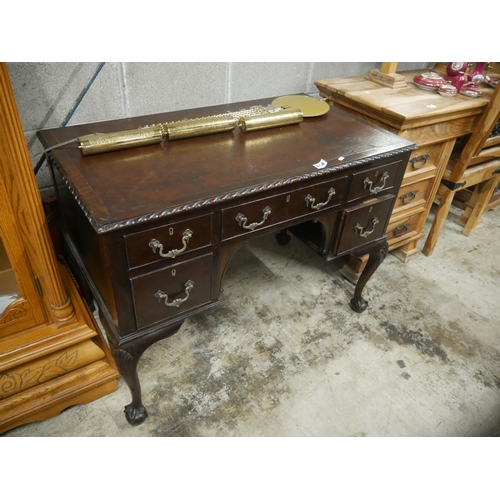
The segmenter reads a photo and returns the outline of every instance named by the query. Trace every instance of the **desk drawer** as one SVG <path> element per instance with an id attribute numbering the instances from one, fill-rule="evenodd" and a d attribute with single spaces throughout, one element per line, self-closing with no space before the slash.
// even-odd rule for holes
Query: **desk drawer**
<path id="1" fill-rule="evenodd" d="M 372 196 L 390 189 L 394 186 L 394 181 L 395 183 L 401 163 L 398 159 L 398 161 L 369 169 L 364 170 L 353 175 L 353 180 L 348 199 L 349 202 L 363 197 Z"/>
<path id="2" fill-rule="evenodd" d="M 287 206 L 290 201 L 288 193 L 266 198 L 222 210 L 222 239 L 224 240 L 254 232 L 264 229 L 287 220 L 288 216 L 288 210 Z"/>
<path id="3" fill-rule="evenodd" d="M 288 218 L 293 219 L 301 216 L 319 212 L 334 207 L 339 206 L 342 202 L 345 196 L 348 180 L 348 176 L 343 176 L 332 180 L 294 191 L 288 194 L 287 200 L 290 200 L 287 206 L 287 210 Z"/>
<path id="4" fill-rule="evenodd" d="M 125 236 L 126 249 L 129 267 L 131 269 L 162 260 L 169 261 L 174 261 L 177 256 L 187 254 L 192 251 L 210 245 L 212 233 L 212 215 L 208 215 L 170 224 Z"/>
<path id="5" fill-rule="evenodd" d="M 350 208 L 344 211 L 344 217 L 339 246 L 337 252 L 339 254 L 356 248 L 380 237 L 384 234 L 389 218 L 394 199 L 394 195 L 386 195 L 379 198 L 373 198 L 368 200 L 363 203 Z"/>
<path id="6" fill-rule="evenodd" d="M 179 314 L 183 313 L 210 302 L 211 298 L 212 264 L 212 255 L 210 254 L 170 266 L 158 271 L 142 275 L 131 280 L 135 312 L 138 329 L 169 319 Z"/>
<path id="7" fill-rule="evenodd" d="M 222 217 L 222 236 L 223 240 L 257 231 L 293 219 L 339 206 L 343 202 L 348 182 L 348 176 L 343 176 L 331 180 L 279 195 L 259 200 L 235 207 L 223 210 Z"/>

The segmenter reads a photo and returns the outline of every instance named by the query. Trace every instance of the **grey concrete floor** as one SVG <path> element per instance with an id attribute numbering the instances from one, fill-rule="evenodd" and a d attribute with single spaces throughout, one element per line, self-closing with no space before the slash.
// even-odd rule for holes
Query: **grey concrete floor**
<path id="1" fill-rule="evenodd" d="M 390 254 L 364 290 L 370 306 L 362 315 L 352 312 L 348 304 L 354 286 L 339 274 L 337 262 L 327 263 L 295 238 L 285 247 L 278 246 L 273 236 L 259 237 L 235 256 L 226 275 L 221 305 L 188 320 L 176 336 L 153 345 L 142 357 L 139 366 L 144 402 L 150 416 L 141 426 L 131 427 L 125 420 L 122 407 L 130 401 L 129 389 L 120 378 L 118 391 L 89 404 L 75 406 L 46 421 L 25 425 L 7 432 L 4 436 L 378 436 L 500 436 L 500 210 L 485 213 L 482 226 L 467 239 L 452 220 L 461 210 L 453 208 L 432 257 L 422 256 L 405 264 Z"/>

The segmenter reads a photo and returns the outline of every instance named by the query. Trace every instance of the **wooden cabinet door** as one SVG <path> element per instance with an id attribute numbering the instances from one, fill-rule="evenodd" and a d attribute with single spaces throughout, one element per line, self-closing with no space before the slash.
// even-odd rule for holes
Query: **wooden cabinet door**
<path id="1" fill-rule="evenodd" d="M 37 288 L 35 275 L 32 270 L 16 220 L 12 207 L 7 203 L 9 199 L 5 191 L 4 178 L 0 171 L 0 211 L 2 215 L 0 219 L 0 337 L 41 324 L 47 321 L 42 300 Z"/>

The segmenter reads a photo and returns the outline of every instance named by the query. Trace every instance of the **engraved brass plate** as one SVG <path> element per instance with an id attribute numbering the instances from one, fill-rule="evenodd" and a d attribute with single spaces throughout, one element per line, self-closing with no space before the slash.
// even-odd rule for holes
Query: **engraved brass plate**
<path id="1" fill-rule="evenodd" d="M 299 109 L 302 111 L 304 117 L 314 117 L 324 115 L 329 111 L 330 107 L 327 101 L 304 95 L 291 95 L 287 96 L 282 96 L 277 98 L 272 101 L 272 107 L 279 108 L 281 107 L 286 109 L 290 108 Z"/>

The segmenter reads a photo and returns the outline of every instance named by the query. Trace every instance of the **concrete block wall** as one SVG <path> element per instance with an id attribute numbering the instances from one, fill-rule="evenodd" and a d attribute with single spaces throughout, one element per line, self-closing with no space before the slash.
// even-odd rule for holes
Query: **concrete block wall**
<path id="1" fill-rule="evenodd" d="M 160 63 L 109 62 L 104 65 L 66 126 L 168 111 L 186 109 L 304 92 L 317 95 L 314 81 L 321 79 L 362 75 L 367 74 L 371 68 L 380 68 L 381 63 L 367 62 L 185 62 Z M 83 91 L 97 71 L 100 63 L 84 62 L 32 62 L 11 62 L 7 64 L 32 161 L 35 166 L 44 151 L 35 134 L 37 130 L 61 126 Z M 52 195 L 51 178 L 45 163 L 36 175 L 42 197 Z M 428 68 L 432 63 L 420 62 L 398 63 L 398 70 Z"/>

